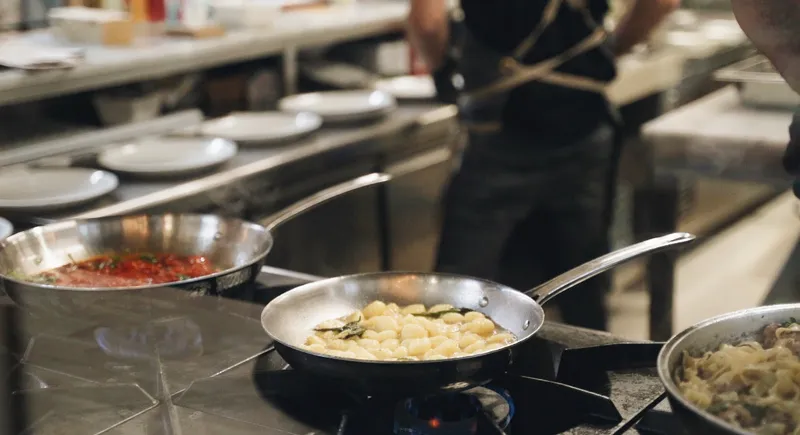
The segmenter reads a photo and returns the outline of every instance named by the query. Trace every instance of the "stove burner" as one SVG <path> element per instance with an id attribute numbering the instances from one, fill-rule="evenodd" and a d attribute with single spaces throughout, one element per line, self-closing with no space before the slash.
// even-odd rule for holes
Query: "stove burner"
<path id="1" fill-rule="evenodd" d="M 508 426 L 514 413 L 514 404 L 508 392 L 504 390 L 481 387 L 477 387 L 467 391 L 453 394 L 430 396 L 425 398 L 407 399 L 398 403 L 395 413 L 394 433 L 398 435 L 457 434 L 478 434 L 479 421 L 483 418 L 491 420 L 493 424 L 502 429 Z"/>
<path id="2" fill-rule="evenodd" d="M 161 358 L 174 359 L 183 359 L 200 356 L 203 352 L 203 341 L 200 327 L 194 322 L 186 317 L 160 319 L 149 322 L 142 327 L 127 327 L 118 328 L 100 327 L 94 330 L 95 340 L 101 349 L 109 356 L 126 359 L 152 359 L 157 353 Z"/>

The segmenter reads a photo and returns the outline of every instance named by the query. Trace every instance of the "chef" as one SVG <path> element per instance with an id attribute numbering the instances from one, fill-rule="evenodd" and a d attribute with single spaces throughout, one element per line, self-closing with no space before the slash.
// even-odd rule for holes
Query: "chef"
<path id="1" fill-rule="evenodd" d="M 630 0 L 628 12 L 610 35 L 602 25 L 609 8 L 606 0 L 461 0 L 464 29 L 460 59 L 453 58 L 448 41 L 448 9 L 444 0 L 411 0 L 408 27 L 409 39 L 433 72 L 450 76 L 459 87 L 458 106 L 462 122 L 468 131 L 468 145 L 443 197 L 443 223 L 436 270 L 491 279 L 519 289 L 527 289 L 573 267 L 609 251 L 609 236 L 619 149 L 616 137 L 618 119 L 604 92 L 615 76 L 615 58 L 643 40 L 678 4 L 678 0 Z M 605 330 L 608 322 L 603 298 L 610 284 L 608 276 L 601 276 L 558 298 L 560 310 L 565 323 Z"/>

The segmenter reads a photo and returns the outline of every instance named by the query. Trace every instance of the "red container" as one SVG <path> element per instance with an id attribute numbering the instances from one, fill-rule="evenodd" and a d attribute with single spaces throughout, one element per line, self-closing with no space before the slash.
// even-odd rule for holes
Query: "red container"
<path id="1" fill-rule="evenodd" d="M 164 22 L 166 13 L 165 10 L 165 0 L 148 0 L 148 17 L 149 21 L 154 22 Z"/>

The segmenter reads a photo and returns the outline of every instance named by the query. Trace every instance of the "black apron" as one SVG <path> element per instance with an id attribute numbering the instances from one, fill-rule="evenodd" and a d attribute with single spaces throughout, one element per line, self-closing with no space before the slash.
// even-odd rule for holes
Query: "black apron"
<path id="1" fill-rule="evenodd" d="M 458 54 L 457 74 L 450 76 L 450 83 L 460 90 L 457 100 L 460 120 L 471 134 L 492 133 L 503 129 L 503 116 L 511 91 L 518 87 L 537 80 L 547 84 L 597 93 L 606 96 L 606 90 L 610 82 L 602 82 L 593 78 L 562 73 L 554 70 L 566 62 L 592 50 L 609 45 L 609 35 L 606 29 L 594 20 L 584 0 L 549 0 L 543 11 L 541 19 L 532 32 L 508 55 L 499 53 L 481 42 L 463 25 L 458 30 L 455 46 L 451 45 L 451 53 Z M 521 61 L 535 45 L 538 39 L 555 20 L 561 8 L 565 5 L 583 14 L 585 24 L 592 31 L 587 37 L 558 55 L 534 65 L 525 65 Z M 614 130 L 613 165 L 612 176 L 607 182 L 610 203 L 607 219 L 610 225 L 613 218 L 613 200 L 616 195 L 616 175 L 622 148 L 622 118 L 617 108 L 604 97 L 608 105 L 606 113 Z M 469 53 L 465 58 L 461 53 Z M 440 73 L 438 81 L 443 80 Z"/>
<path id="2" fill-rule="evenodd" d="M 619 123 L 616 110 L 609 106 L 609 122 L 588 137 L 565 143 L 563 148 L 538 151 L 532 141 L 541 139 L 534 133 L 512 131 L 503 127 L 503 115 L 513 89 L 534 81 L 604 94 L 608 84 L 591 78 L 565 74 L 554 70 L 567 61 L 607 43 L 606 31 L 594 22 L 584 4 L 567 0 L 550 0 L 536 29 L 510 54 L 506 55 L 489 48 L 471 34 L 467 28 L 463 29 L 463 56 L 459 60 L 457 72 L 451 79 L 453 84 L 462 86 L 457 100 L 460 118 L 470 137 L 462 166 L 451 181 L 444 196 L 443 226 L 436 267 L 439 271 L 472 275 L 495 280 L 514 286 L 516 279 L 495 269 L 494 264 L 505 262 L 502 244 L 510 243 L 514 238 L 527 239 L 515 230 L 509 233 L 509 226 L 527 212 L 530 197 L 555 188 L 539 181 L 536 177 L 547 177 L 548 171 L 562 172 L 574 181 L 570 185 L 583 184 L 580 167 L 595 168 L 592 152 L 596 144 L 603 144 L 602 165 L 607 162 L 610 142 Z M 545 29 L 554 22 L 557 14 L 565 5 L 584 12 L 593 31 L 589 36 L 558 56 L 533 65 L 525 65 L 521 62 Z M 607 229 L 612 219 L 612 205 L 617 177 L 604 175 L 598 178 L 590 177 L 593 183 L 605 183 L 605 194 L 594 209 L 598 211 L 586 225 L 575 224 L 575 257 L 591 249 L 591 256 L 607 253 Z M 608 277 L 601 277 L 584 285 L 598 287 L 597 291 L 585 291 L 580 294 L 562 296 L 560 303 L 566 322 L 593 328 L 605 328 L 606 312 L 603 306 L 603 290 L 607 290 L 610 284 L 597 281 Z M 586 228 L 591 223 L 595 228 L 587 231 L 599 238 L 606 238 L 601 247 L 589 249 L 580 245 L 584 238 L 580 228 Z M 611 149 L 612 167 L 618 160 L 618 144 Z M 533 265 L 508 265 L 519 266 L 524 276 Z M 563 266 L 572 267 L 591 258 L 574 258 L 577 263 Z M 528 261 L 528 256 L 523 254 L 515 257 Z M 617 173 L 614 167 L 609 173 Z M 562 251 L 571 249 L 566 245 Z"/>
<path id="3" fill-rule="evenodd" d="M 509 54 L 499 53 L 475 38 L 467 28 L 461 29 L 462 50 L 470 55 L 459 59 L 458 73 L 451 78 L 452 82 L 461 87 L 461 92 L 457 100 L 460 116 L 465 126 L 472 131 L 497 131 L 503 128 L 502 116 L 512 90 L 533 81 L 538 81 L 552 85 L 598 93 L 604 95 L 609 83 L 586 77 L 558 72 L 556 68 L 583 54 L 607 44 L 608 32 L 594 20 L 586 4 L 579 0 L 550 0 L 543 12 L 541 20 L 530 34 Z M 535 45 L 539 37 L 555 20 L 559 11 L 565 4 L 583 14 L 586 24 L 592 31 L 588 37 L 569 48 L 559 55 L 533 65 L 525 65 L 522 60 Z M 607 112 L 615 126 L 621 124 L 617 109 L 610 105 Z"/>

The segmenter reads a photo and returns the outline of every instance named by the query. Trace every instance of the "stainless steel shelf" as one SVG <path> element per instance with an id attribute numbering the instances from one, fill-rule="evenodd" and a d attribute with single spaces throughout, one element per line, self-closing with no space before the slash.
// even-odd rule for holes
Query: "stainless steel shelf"
<path id="1" fill-rule="evenodd" d="M 159 78 L 267 56 L 277 55 L 297 49 L 325 45 L 402 30 L 407 10 L 406 3 L 366 3 L 355 5 L 349 12 L 341 11 L 329 19 L 321 13 L 307 20 L 294 19 L 290 22 L 278 22 L 274 28 L 233 31 L 223 37 L 199 40 L 161 37 L 142 40 L 134 47 L 115 48 L 98 46 L 87 47 L 85 63 L 71 70 L 30 73 L 17 70 L 0 71 L 0 105 L 7 105 L 123 84 Z M 23 36 L 48 47 L 61 44 L 46 31 L 34 31 Z"/>

